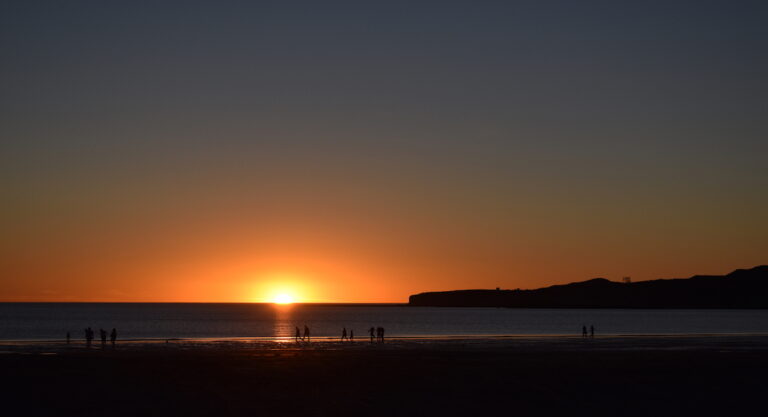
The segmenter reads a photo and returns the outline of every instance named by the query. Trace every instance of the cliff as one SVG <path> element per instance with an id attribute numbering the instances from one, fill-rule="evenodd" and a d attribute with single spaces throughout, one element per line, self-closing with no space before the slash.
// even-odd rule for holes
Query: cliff
<path id="1" fill-rule="evenodd" d="M 532 290 L 465 290 L 421 293 L 409 297 L 409 305 L 417 306 L 552 308 L 726 308 L 759 309 L 768 308 L 768 266 L 764 265 L 749 269 L 740 269 L 723 276 L 695 276 L 685 279 L 662 279 L 629 283 L 615 282 L 600 278 L 563 285 L 558 285 Z"/>

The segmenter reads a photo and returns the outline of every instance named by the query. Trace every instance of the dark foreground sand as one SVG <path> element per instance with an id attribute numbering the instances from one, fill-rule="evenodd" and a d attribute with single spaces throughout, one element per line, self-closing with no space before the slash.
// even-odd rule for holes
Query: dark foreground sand
<path id="1" fill-rule="evenodd" d="M 0 343 L 0 368 L 2 372 L 2 415 L 67 416 L 243 416 L 352 415 L 395 416 L 462 415 L 643 416 L 764 415 L 768 406 L 768 336 L 722 336 L 666 337 L 601 337 L 590 341 L 577 338 L 509 338 L 462 340 L 394 340 L 384 345 L 317 343 L 308 346 L 242 341 L 187 341 L 122 343 L 115 347 L 85 349 L 80 342 L 68 346 L 56 343 L 20 344 Z"/>

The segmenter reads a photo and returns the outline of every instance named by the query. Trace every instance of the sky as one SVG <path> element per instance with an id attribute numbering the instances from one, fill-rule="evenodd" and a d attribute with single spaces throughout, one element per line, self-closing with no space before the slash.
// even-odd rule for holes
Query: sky
<path id="1" fill-rule="evenodd" d="M 636 280 L 722 273 L 768 263 L 768 52 L 768 5 L 763 1 L 322 1 L 1 1 L 0 7 L 0 301 L 266 302 L 280 292 L 308 302 L 406 302 L 408 295 L 426 291 L 477 288 L 533 288 L 599 277 Z"/>

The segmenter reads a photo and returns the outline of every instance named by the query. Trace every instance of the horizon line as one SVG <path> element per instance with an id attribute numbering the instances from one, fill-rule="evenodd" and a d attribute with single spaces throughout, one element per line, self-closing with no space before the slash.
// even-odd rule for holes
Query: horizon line
<path id="1" fill-rule="evenodd" d="M 271 302 L 225 301 L 8 301 L 0 300 L 0 303 L 43 303 L 50 304 L 54 303 L 59 304 L 261 304 L 287 306 L 300 304 L 323 305 L 408 305 L 408 302 L 295 302 L 288 304 L 282 304 Z"/>

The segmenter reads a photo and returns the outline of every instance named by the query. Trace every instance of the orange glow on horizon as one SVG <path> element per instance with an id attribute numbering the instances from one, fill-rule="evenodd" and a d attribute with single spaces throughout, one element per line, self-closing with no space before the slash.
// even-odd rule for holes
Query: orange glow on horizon
<path id="1" fill-rule="evenodd" d="M 673 260 L 663 253 L 653 263 L 657 242 L 655 236 L 638 234 L 632 243 L 633 257 L 626 257 L 625 248 L 607 234 L 588 247 L 542 227 L 533 235 L 522 222 L 515 232 L 533 237 L 521 243 L 514 233 L 486 236 L 482 229 L 475 234 L 449 228 L 430 228 L 428 221 L 399 228 L 382 220 L 382 224 L 362 231 L 339 224 L 331 230 L 310 227 L 307 222 L 300 231 L 268 225 L 259 230 L 246 227 L 209 231 L 193 228 L 165 229 L 150 222 L 150 226 L 113 229 L 87 224 L 75 232 L 13 242 L 0 259 L 0 301 L 117 302 L 204 302 L 275 303 L 281 294 L 290 295 L 294 303 L 405 303 L 410 295 L 422 292 L 475 288 L 533 288 L 601 277 L 618 280 L 623 276 L 632 276 L 633 281 L 670 277 L 684 278 L 696 274 L 725 274 L 735 269 L 764 263 L 764 247 L 752 241 L 749 247 L 739 245 L 739 259 L 722 259 L 712 247 L 710 257 L 701 260 L 695 250 L 677 252 Z M 689 249 L 696 246 L 681 233 L 668 238 L 679 245 L 690 243 Z M 148 240 L 139 231 L 152 228 L 158 239 Z M 265 236 L 261 242 L 242 236 Z M 208 239 L 193 238 L 195 232 Z M 113 235 L 105 236 L 102 230 L 109 230 Z"/>

